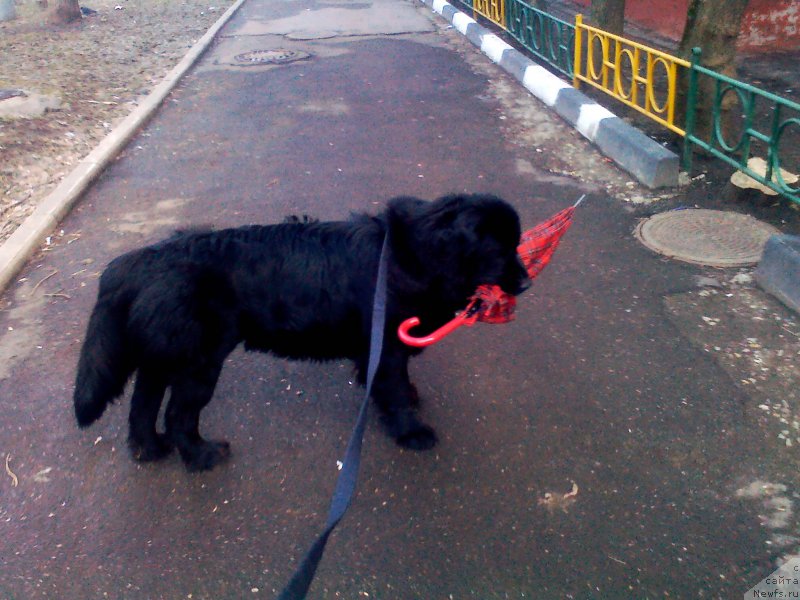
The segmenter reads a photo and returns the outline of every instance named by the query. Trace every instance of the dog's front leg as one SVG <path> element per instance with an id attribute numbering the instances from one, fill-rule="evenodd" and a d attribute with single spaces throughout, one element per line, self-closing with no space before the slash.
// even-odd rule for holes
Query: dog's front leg
<path id="1" fill-rule="evenodd" d="M 418 402 L 417 391 L 409 379 L 408 370 L 409 354 L 404 349 L 389 345 L 384 347 L 380 363 L 373 383 L 372 396 L 381 410 L 383 422 L 388 432 L 400 446 L 415 450 L 426 450 L 432 448 L 438 440 L 434 430 L 419 420 L 414 407 Z"/>

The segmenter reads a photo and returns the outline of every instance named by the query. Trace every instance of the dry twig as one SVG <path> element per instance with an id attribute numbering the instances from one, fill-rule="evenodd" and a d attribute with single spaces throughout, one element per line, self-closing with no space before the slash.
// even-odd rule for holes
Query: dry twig
<path id="1" fill-rule="evenodd" d="M 37 283 L 34 287 L 32 291 L 32 293 L 36 291 L 40 285 L 57 274 L 58 270 L 57 269 L 53 271 L 53 272 L 46 276 Z"/>
<path id="2" fill-rule="evenodd" d="M 19 482 L 18 477 L 11 470 L 9 466 L 10 458 L 11 460 L 11 455 L 7 453 L 5 460 L 5 468 L 6 472 L 12 479 L 12 486 L 17 487 Z"/>

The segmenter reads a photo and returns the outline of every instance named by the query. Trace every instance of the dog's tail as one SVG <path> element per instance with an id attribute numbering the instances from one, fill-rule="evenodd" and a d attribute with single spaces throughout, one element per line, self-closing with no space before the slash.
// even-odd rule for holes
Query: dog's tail
<path id="1" fill-rule="evenodd" d="M 76 418 L 80 427 L 87 427 L 100 417 L 109 403 L 122 394 L 126 383 L 135 367 L 127 352 L 125 334 L 128 308 L 111 294 L 106 296 L 101 294 L 90 318 L 78 365 L 73 399 Z"/>

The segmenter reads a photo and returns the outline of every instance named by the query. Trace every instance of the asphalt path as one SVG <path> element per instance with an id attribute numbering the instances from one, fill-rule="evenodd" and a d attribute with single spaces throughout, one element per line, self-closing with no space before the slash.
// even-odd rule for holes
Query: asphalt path
<path id="1" fill-rule="evenodd" d="M 389 197 L 409 194 L 429 198 L 453 191 L 494 192 L 516 205 L 525 226 L 532 226 L 589 193 L 553 261 L 519 302 L 516 322 L 500 326 L 480 325 L 459 332 L 413 361 L 412 375 L 423 397 L 422 414 L 437 430 L 441 443 L 429 452 L 403 451 L 382 433 L 374 412 L 368 425 L 358 496 L 330 543 L 309 597 L 413 599 L 739 597 L 774 569 L 775 555 L 762 520 L 781 516 L 748 496 L 771 450 L 752 442 L 753 421 L 741 388 L 664 316 L 663 296 L 695 288 L 696 268 L 659 259 L 631 236 L 636 220 L 584 166 L 597 159 L 566 125 L 546 115 L 551 151 L 539 153 L 522 142 L 525 124 L 512 126 L 496 91 L 515 84 L 427 11 L 410 3 L 249 0 L 162 108 L 88 193 L 5 295 L 0 321 L 0 447 L 7 465 L 0 486 L 0 598 L 208 599 L 274 597 L 324 522 L 328 499 L 361 396 L 348 363 L 304 364 L 238 350 L 231 355 L 201 425 L 206 435 L 232 441 L 232 459 L 210 473 L 188 474 L 175 454 L 159 464 L 137 465 L 127 453 L 127 398 L 87 431 L 78 430 L 70 409 L 75 364 L 102 267 L 117 254 L 163 237 L 177 227 L 274 222 L 294 213 L 335 220 L 355 211 L 377 212 Z M 235 66 L 239 53 L 277 49 L 309 54 L 276 66 Z M 554 174 L 548 165 L 574 151 L 587 155 L 573 176 Z"/>

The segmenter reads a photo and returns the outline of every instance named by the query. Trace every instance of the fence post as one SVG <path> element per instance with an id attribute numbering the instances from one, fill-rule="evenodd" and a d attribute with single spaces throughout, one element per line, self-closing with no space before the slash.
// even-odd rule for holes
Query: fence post
<path id="1" fill-rule="evenodd" d="M 699 62 L 701 51 L 700 47 L 694 47 L 691 52 L 689 76 L 689 83 L 686 101 L 686 112 L 685 131 L 683 149 L 682 169 L 686 172 L 690 172 L 692 159 L 692 139 L 694 135 L 694 129 L 696 116 L 697 86 L 698 73 L 696 66 Z"/>
<path id="2" fill-rule="evenodd" d="M 780 138 L 781 127 L 780 129 L 781 105 L 776 103 L 773 110 L 773 116 L 771 128 L 770 142 L 768 147 L 767 166 L 765 175 L 765 179 L 769 180 L 773 180 L 773 171 L 776 176 L 780 176 L 780 164 L 778 152 L 778 145 Z M 781 179 L 775 179 L 780 183 Z"/>
<path id="3" fill-rule="evenodd" d="M 577 90 L 580 84 L 579 79 L 581 64 L 582 45 L 581 30 L 583 23 L 583 19 L 582 14 L 578 13 L 575 17 L 575 32 L 574 55 L 573 80 L 573 85 Z"/>

